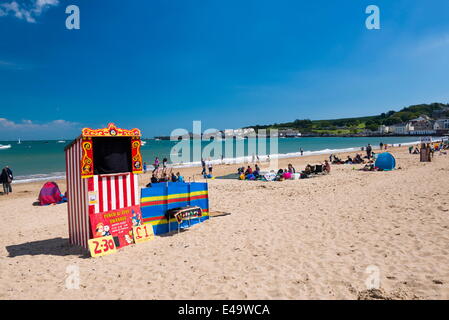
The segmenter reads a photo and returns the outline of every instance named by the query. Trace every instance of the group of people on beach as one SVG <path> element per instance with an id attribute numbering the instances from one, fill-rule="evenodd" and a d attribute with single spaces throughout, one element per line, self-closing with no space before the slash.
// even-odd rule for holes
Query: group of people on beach
<path id="1" fill-rule="evenodd" d="M 152 183 L 171 182 L 184 182 L 184 177 L 178 171 L 176 174 L 173 172 L 173 168 L 169 168 L 169 171 L 167 167 L 163 168 L 159 168 L 152 172 L 152 174 L 150 182 L 147 186 L 147 187 L 151 186 Z"/>
<path id="2" fill-rule="evenodd" d="M 441 141 L 443 142 L 430 144 L 425 144 L 425 148 L 429 150 L 432 158 L 435 152 L 439 152 L 441 156 L 441 154 L 447 154 L 447 150 L 449 149 L 449 144 L 446 140 L 446 142 Z M 415 146 L 411 145 L 408 147 L 409 154 L 421 154 L 421 147 L 418 145 Z"/>
<path id="3" fill-rule="evenodd" d="M 211 159 L 210 161 L 210 157 L 206 162 L 202 157 L 201 162 L 201 164 L 202 168 L 201 175 L 206 178 L 212 178 L 213 169 L 213 165 Z M 208 170 L 208 174 L 207 172 Z"/>
<path id="4" fill-rule="evenodd" d="M 246 167 L 239 167 L 237 172 L 239 180 L 259 180 L 282 181 L 291 179 L 298 178 L 296 179 L 307 178 L 312 174 L 325 173 L 330 173 L 331 169 L 331 166 L 328 160 L 324 160 L 324 162 L 313 166 L 308 164 L 303 171 L 298 172 L 291 163 L 285 168 L 280 168 L 277 172 L 273 171 L 265 174 L 261 173 L 260 167 L 256 163 L 254 170 L 250 165 Z"/>
<path id="5" fill-rule="evenodd" d="M 354 157 L 352 157 L 348 155 L 346 159 L 347 160 L 344 160 L 340 159 L 337 155 L 331 154 L 329 157 L 329 161 L 333 164 L 360 164 L 365 163 L 365 161 L 362 157 L 361 154 L 357 153 Z"/>
<path id="6" fill-rule="evenodd" d="M 3 188 L 3 194 L 7 195 L 12 192 L 12 187 L 11 185 L 14 177 L 13 176 L 12 170 L 8 167 L 10 166 L 5 166 L 2 170 L 0 174 L 0 183 L 2 184 Z"/>

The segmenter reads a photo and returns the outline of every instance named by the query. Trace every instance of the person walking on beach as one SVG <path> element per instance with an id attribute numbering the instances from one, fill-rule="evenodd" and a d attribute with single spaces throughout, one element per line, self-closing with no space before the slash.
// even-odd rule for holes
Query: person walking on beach
<path id="1" fill-rule="evenodd" d="M 202 157 L 201 161 L 202 169 L 201 175 L 204 175 L 202 176 L 206 175 L 206 163 Z"/>
<path id="2" fill-rule="evenodd" d="M 381 141 L 380 143 L 379 147 L 380 145 L 380 150 L 384 149 L 383 148 L 383 143 Z"/>
<path id="3" fill-rule="evenodd" d="M 11 170 L 8 166 L 7 166 L 3 168 L 1 173 L 0 176 L 0 180 L 3 186 L 4 194 L 8 194 L 13 191 L 12 190 L 11 184 L 13 180 L 13 174 Z"/>
<path id="4" fill-rule="evenodd" d="M 212 175 L 213 167 L 213 165 L 210 159 L 209 158 L 208 165 L 208 170 L 210 175 Z"/>
<path id="5" fill-rule="evenodd" d="M 166 158 L 164 158 L 163 161 L 163 168 L 166 168 L 167 166 L 168 159 Z"/>
<path id="6" fill-rule="evenodd" d="M 302 157 L 303 155 L 303 150 L 304 149 L 300 148 L 300 153 Z"/>
<path id="7" fill-rule="evenodd" d="M 154 167 L 153 174 L 159 167 L 159 159 L 160 158 L 156 157 L 153 165 Z"/>
<path id="8" fill-rule="evenodd" d="M 370 144 L 368 144 L 367 148 L 366 146 L 366 150 L 367 158 L 369 159 L 371 158 L 372 148 Z"/>

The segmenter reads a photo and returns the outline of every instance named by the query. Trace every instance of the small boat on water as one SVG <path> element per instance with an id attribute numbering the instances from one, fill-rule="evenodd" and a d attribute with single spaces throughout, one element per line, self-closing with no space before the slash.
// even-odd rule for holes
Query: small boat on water
<path id="1" fill-rule="evenodd" d="M 146 141 L 142 140 L 141 139 L 141 144 L 143 147 L 146 143 Z"/>
<path id="2" fill-rule="evenodd" d="M 67 141 L 63 140 L 59 140 L 59 141 L 56 142 L 58 143 L 65 143 Z"/>
<path id="3" fill-rule="evenodd" d="M 10 144 L 6 145 L 4 145 L 0 144 L 0 150 L 7 149 L 11 148 L 11 145 Z"/>
<path id="4" fill-rule="evenodd" d="M 17 144 L 21 144 L 21 139 L 19 137 Z"/>

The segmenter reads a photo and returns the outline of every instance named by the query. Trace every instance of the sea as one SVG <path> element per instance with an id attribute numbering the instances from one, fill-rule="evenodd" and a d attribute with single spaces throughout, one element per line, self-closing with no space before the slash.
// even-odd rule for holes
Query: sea
<path id="1" fill-rule="evenodd" d="M 215 152 L 210 152 L 210 141 L 201 141 L 202 150 L 207 149 L 211 161 L 216 164 L 223 163 L 241 163 L 252 160 L 255 151 L 247 146 L 254 143 L 257 145 L 255 153 L 262 160 L 266 159 L 266 153 L 270 153 L 270 158 L 280 158 L 299 157 L 301 147 L 304 155 L 328 154 L 342 152 L 359 151 L 370 143 L 376 150 L 381 142 L 390 145 L 407 145 L 419 143 L 420 137 L 313 137 L 279 138 L 277 144 L 278 151 L 274 153 L 269 151 L 271 147 L 269 139 L 250 141 L 254 138 L 240 140 L 233 140 L 232 151 L 222 156 L 219 149 L 225 150 L 224 141 L 217 142 Z M 12 169 L 16 183 L 36 181 L 55 180 L 65 178 L 65 157 L 64 148 L 70 141 L 45 140 L 45 141 L 0 141 L 0 167 L 2 168 L 7 165 Z M 177 167 L 193 167 L 202 165 L 198 159 L 194 159 L 192 155 L 185 161 L 171 161 L 173 155 L 179 153 L 183 150 L 177 141 L 146 139 L 141 149 L 143 160 L 150 170 L 156 156 L 161 160 L 166 157 L 170 166 Z M 243 154 L 235 156 L 237 149 L 241 151 L 243 147 Z M 192 141 L 190 141 L 190 151 L 193 150 Z M 185 146 L 187 141 L 182 141 Z M 236 146 L 240 143 L 240 147 Z"/>

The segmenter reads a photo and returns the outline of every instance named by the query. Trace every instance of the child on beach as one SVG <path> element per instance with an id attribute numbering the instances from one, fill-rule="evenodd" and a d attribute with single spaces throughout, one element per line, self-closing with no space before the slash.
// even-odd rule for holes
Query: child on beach
<path id="1" fill-rule="evenodd" d="M 180 172 L 177 172 L 176 174 L 177 178 L 177 181 L 180 182 L 184 182 L 184 180 L 183 176 L 181 176 Z"/>
<path id="2" fill-rule="evenodd" d="M 212 175 L 213 167 L 213 165 L 211 161 L 210 160 L 209 158 L 208 165 L 208 170 L 210 175 Z"/>
<path id="3" fill-rule="evenodd" d="M 153 174 L 159 167 L 159 161 L 158 157 L 156 157 L 153 165 L 154 167 Z"/>
<path id="4" fill-rule="evenodd" d="M 323 168 L 326 173 L 329 174 L 331 170 L 331 167 L 329 162 L 327 161 L 329 160 L 324 160 L 324 168 Z"/>

